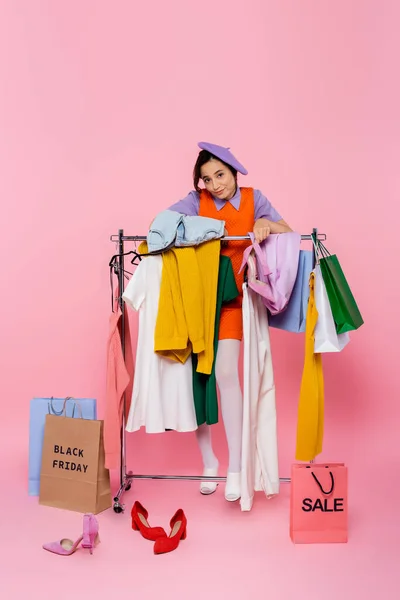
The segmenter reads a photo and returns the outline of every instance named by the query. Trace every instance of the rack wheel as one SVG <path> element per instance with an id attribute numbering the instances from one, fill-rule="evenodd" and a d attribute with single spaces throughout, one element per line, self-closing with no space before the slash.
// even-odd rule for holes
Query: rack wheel
<path id="1" fill-rule="evenodd" d="M 117 500 L 115 503 L 114 501 L 113 509 L 115 513 L 119 514 L 123 512 L 123 507 Z"/>

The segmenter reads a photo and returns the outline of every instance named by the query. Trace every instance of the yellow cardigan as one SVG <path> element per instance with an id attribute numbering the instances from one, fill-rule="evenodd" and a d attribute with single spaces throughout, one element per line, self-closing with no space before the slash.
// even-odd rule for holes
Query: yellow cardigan
<path id="1" fill-rule="evenodd" d="M 157 320 L 154 335 L 154 351 L 167 358 L 184 363 L 189 357 L 192 351 L 198 355 L 197 372 L 211 374 L 214 357 L 214 332 L 220 251 L 220 240 L 212 240 L 193 247 L 174 247 L 162 254 L 163 264 Z M 147 247 L 143 242 L 138 251 L 147 252 Z"/>

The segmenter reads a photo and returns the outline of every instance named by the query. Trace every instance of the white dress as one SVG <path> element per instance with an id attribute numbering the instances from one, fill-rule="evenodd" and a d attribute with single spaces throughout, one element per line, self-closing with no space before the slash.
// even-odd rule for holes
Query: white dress
<path id="1" fill-rule="evenodd" d="M 133 309 L 139 312 L 139 321 L 134 380 L 131 406 L 127 421 L 126 430 L 132 432 L 144 427 L 147 433 L 161 433 L 168 429 L 185 432 L 197 430 L 197 424 L 193 396 L 192 373 L 192 362 L 190 358 L 183 364 L 161 357 L 154 352 L 154 335 L 157 316 L 162 270 L 162 256 L 156 255 L 143 258 L 137 267 L 123 294 L 123 300 Z"/>
<path id="2" fill-rule="evenodd" d="M 265 495 L 269 498 L 279 493 L 280 483 L 279 478 L 277 432 L 277 423 L 273 369 L 267 312 L 260 296 L 243 283 L 243 303 L 242 308 L 244 349 L 243 347 L 244 370 L 242 450 L 241 491 L 241 511 L 251 511 L 255 491 L 264 491 Z M 248 264 L 248 278 L 255 277 L 255 262 L 253 257 L 249 255 Z"/>

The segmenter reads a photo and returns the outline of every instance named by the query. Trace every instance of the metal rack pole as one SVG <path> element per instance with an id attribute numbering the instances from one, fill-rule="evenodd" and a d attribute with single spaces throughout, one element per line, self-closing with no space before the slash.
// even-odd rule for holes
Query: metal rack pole
<path id="1" fill-rule="evenodd" d="M 126 236 L 122 235 L 120 240 L 124 242 L 127 241 L 131 241 L 135 242 L 142 241 L 146 241 L 148 236 Z M 218 239 L 222 239 L 220 240 L 234 241 L 250 239 L 250 235 L 243 235 L 241 236 L 225 236 Z M 322 241 L 326 240 L 326 235 L 317 233 L 318 230 L 315 227 L 313 230 L 313 234 L 317 235 L 318 239 Z M 301 237 L 302 240 L 312 240 L 311 234 L 302 234 Z M 110 238 L 111 241 L 120 241 L 119 235 L 111 235 Z"/>
<path id="2" fill-rule="evenodd" d="M 211 477 L 192 475 L 140 475 L 126 472 L 126 440 L 125 419 L 126 397 L 124 392 L 123 399 L 123 411 L 120 435 L 121 441 L 120 474 L 120 487 L 114 499 L 114 512 L 119 513 L 124 512 L 124 505 L 120 502 L 124 491 L 128 491 L 131 487 L 132 479 L 170 480 L 201 481 L 217 481 L 222 482 L 226 481 L 226 477 L 221 476 Z M 118 262 L 119 304 L 122 313 L 120 330 L 122 350 L 125 358 L 125 320 L 126 316 L 124 303 L 122 297 L 124 289 L 124 241 L 146 241 L 148 236 L 124 236 L 123 229 L 119 229 L 118 236 L 113 235 L 109 236 L 111 241 L 118 241 L 118 248 L 119 258 Z M 311 240 L 313 235 L 318 239 L 326 240 L 326 234 L 318 234 L 318 230 L 315 227 L 312 235 L 307 234 L 301 235 L 301 240 Z M 225 236 L 220 239 L 232 241 L 250 239 L 249 235 L 242 236 Z M 280 478 L 280 483 L 291 483 L 291 478 Z"/>
<path id="3" fill-rule="evenodd" d="M 123 405 L 120 435 L 120 487 L 114 499 L 114 510 L 117 514 L 123 512 L 124 507 L 120 502 L 123 492 L 129 490 L 131 486 L 131 480 L 127 478 L 126 467 L 126 422 L 125 418 L 126 404 L 126 392 L 123 393 Z M 125 319 L 128 318 L 126 314 L 126 308 L 122 298 L 124 290 L 124 240 L 123 229 L 119 229 L 118 236 L 118 286 L 119 290 L 118 299 L 118 303 L 121 310 L 121 315 L 120 336 L 123 355 L 125 358 L 125 350 L 126 346 L 125 339 Z"/>
<path id="4" fill-rule="evenodd" d="M 119 285 L 118 300 L 122 314 L 121 319 L 121 328 L 120 335 L 123 355 L 125 359 L 125 309 L 122 297 L 124 290 L 124 251 L 123 230 L 119 229 L 119 234 L 118 253 L 119 251 L 118 270 L 118 281 Z M 125 393 L 124 391 L 123 400 L 123 409 L 121 433 L 121 442 L 120 449 L 121 453 L 120 460 L 120 483 L 122 484 L 125 474 L 125 458 L 126 454 L 125 441 Z"/>

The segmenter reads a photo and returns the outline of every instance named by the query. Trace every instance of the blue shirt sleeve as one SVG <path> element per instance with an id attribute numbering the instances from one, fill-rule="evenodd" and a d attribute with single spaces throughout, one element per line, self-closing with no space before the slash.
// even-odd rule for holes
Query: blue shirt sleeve
<path id="1" fill-rule="evenodd" d="M 278 212 L 271 204 L 269 200 L 262 194 L 260 190 L 254 189 L 254 209 L 255 221 L 260 218 L 265 218 L 271 221 L 276 222 L 282 219 L 282 216 Z"/>
<path id="2" fill-rule="evenodd" d="M 168 207 L 168 209 L 188 216 L 198 216 L 199 210 L 199 201 L 200 197 L 199 193 L 195 191 L 191 191 L 185 198 L 179 201 Z"/>

